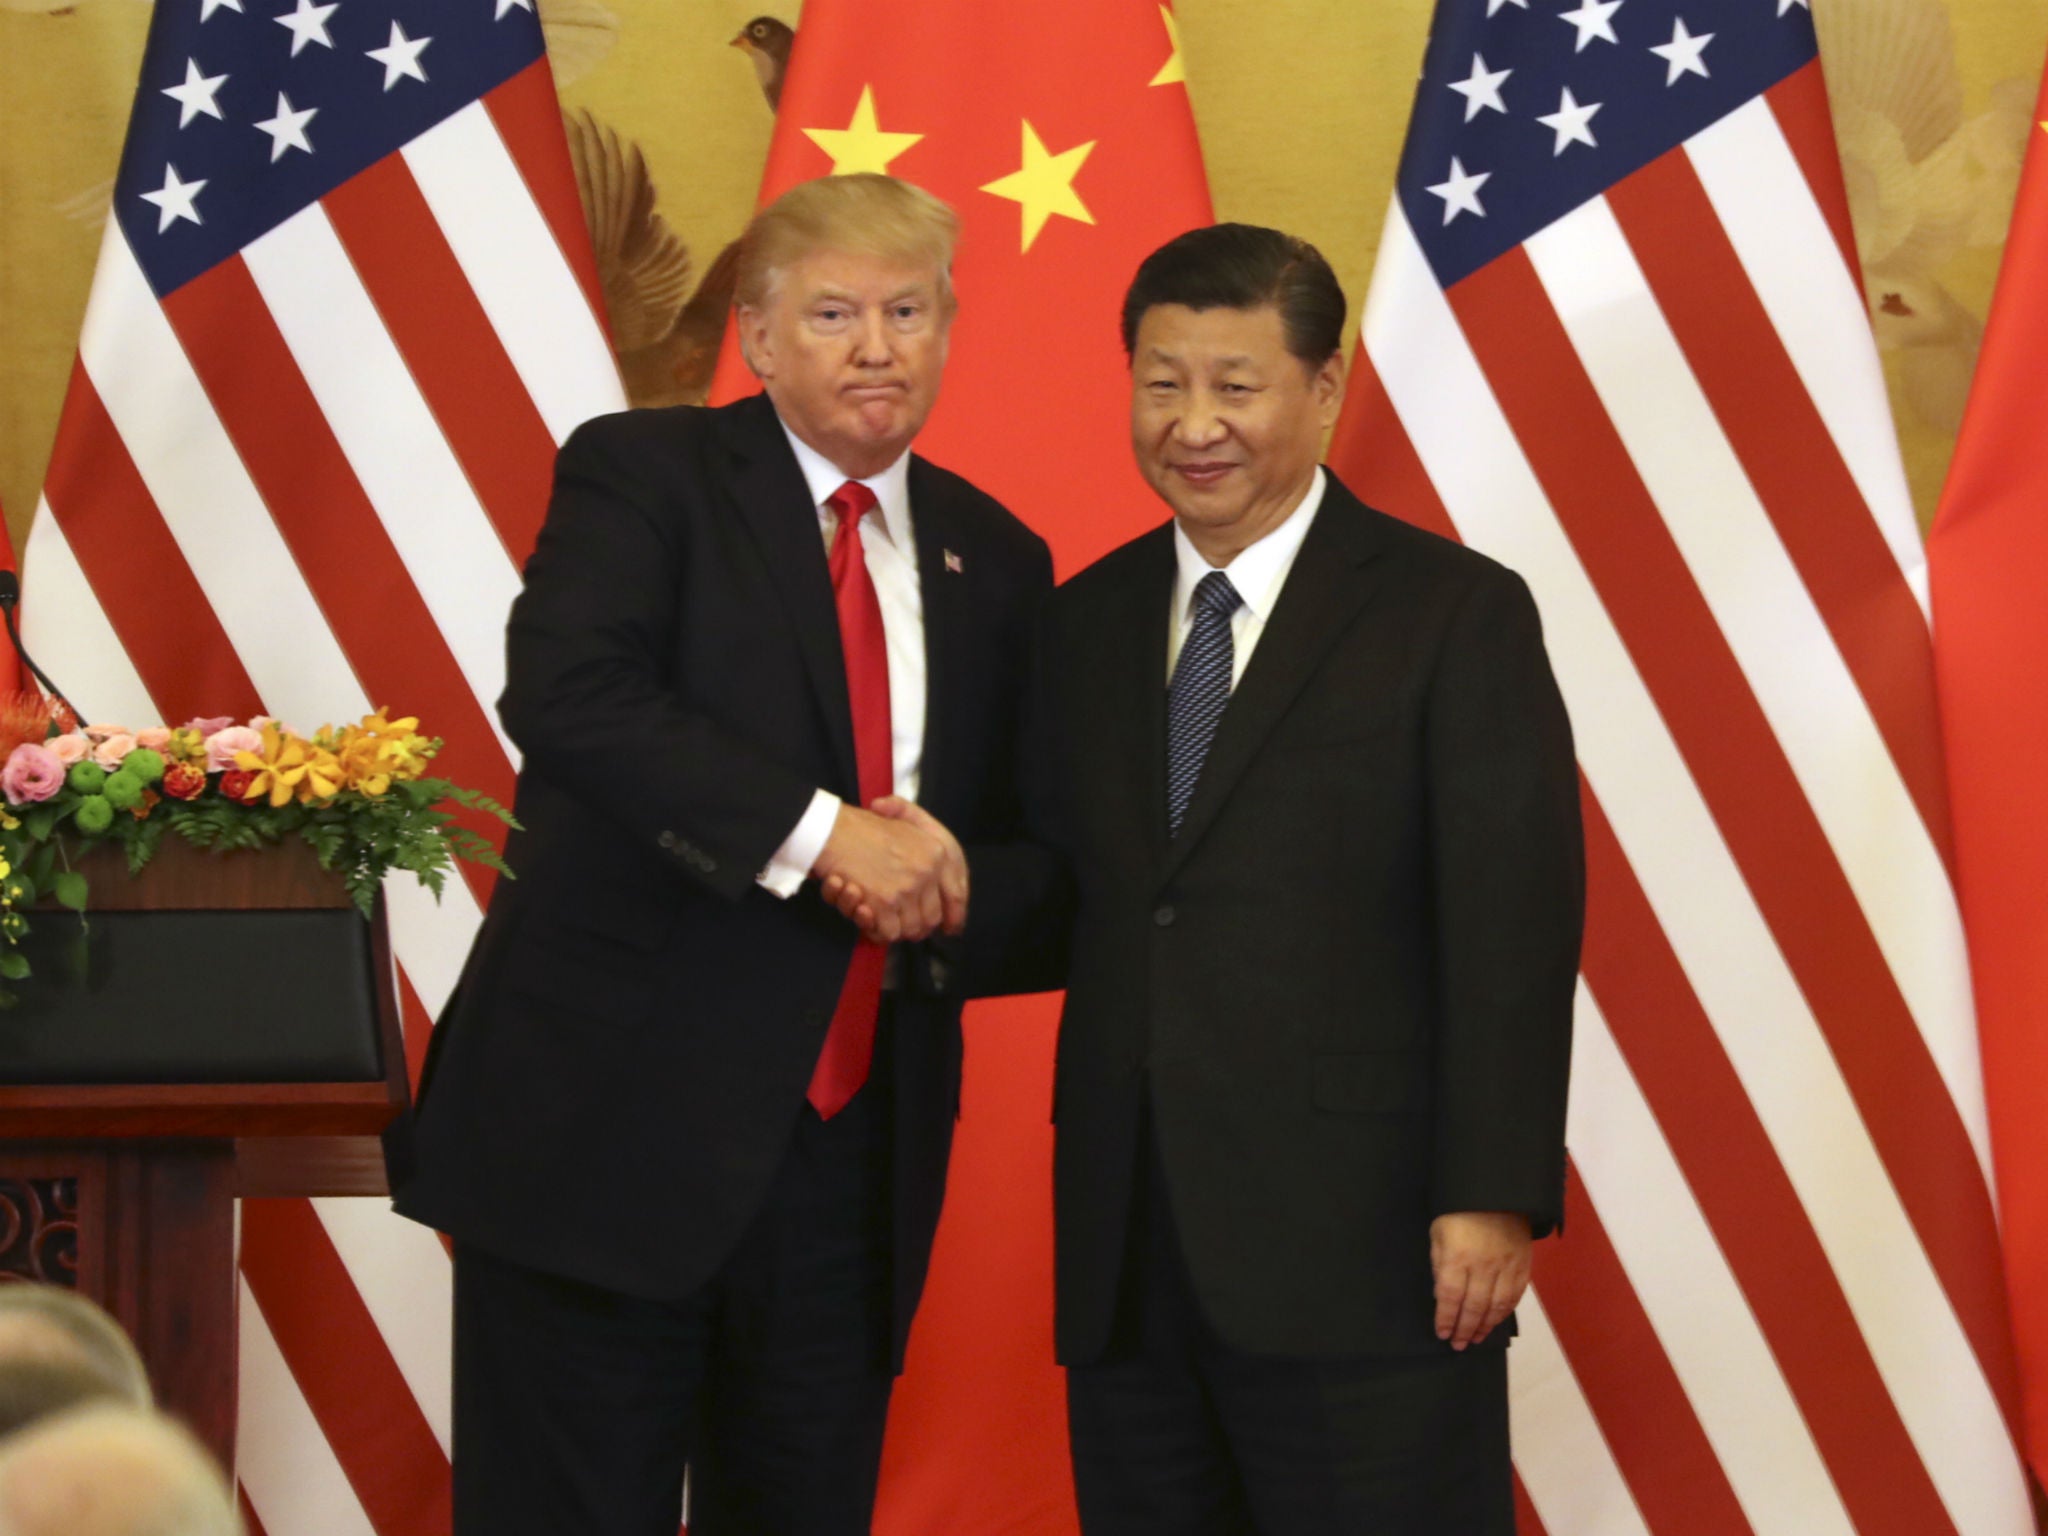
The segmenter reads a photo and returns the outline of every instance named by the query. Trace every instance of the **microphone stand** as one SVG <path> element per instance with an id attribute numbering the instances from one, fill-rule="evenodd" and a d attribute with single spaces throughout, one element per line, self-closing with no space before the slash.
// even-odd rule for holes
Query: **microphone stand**
<path id="1" fill-rule="evenodd" d="M 0 619 L 19 659 L 50 697 L 65 705 L 82 725 L 84 717 L 28 654 L 22 643 L 16 621 L 16 609 L 20 596 L 19 576 L 13 571 L 0 569 Z"/>

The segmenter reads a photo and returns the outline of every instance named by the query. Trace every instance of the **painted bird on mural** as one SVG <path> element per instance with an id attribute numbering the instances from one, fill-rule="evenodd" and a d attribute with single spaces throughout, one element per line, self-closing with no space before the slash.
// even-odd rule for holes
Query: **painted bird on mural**
<path id="1" fill-rule="evenodd" d="M 591 234 L 615 349 L 631 402 L 637 406 L 704 403 L 714 373 L 734 290 L 737 242 L 727 244 L 699 279 L 689 247 L 660 214 L 653 180 L 643 149 L 584 109 L 565 114 L 565 124 L 581 198 Z M 749 52 L 772 109 L 777 99 L 795 31 L 765 15 L 750 22 L 733 43 Z"/>
<path id="2" fill-rule="evenodd" d="M 761 15 L 752 20 L 731 40 L 731 46 L 745 51 L 750 57 L 771 111 L 778 110 L 781 89 L 796 34 L 793 28 L 773 16 Z"/>

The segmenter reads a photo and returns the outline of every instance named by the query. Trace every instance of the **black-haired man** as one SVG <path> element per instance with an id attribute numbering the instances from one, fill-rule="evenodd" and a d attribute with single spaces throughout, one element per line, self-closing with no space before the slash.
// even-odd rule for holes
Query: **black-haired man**
<path id="1" fill-rule="evenodd" d="M 1504 1348 L 1533 1238 L 1560 1220 L 1569 1024 L 1582 912 L 1582 859 L 1571 736 L 1526 586 L 1491 560 L 1366 508 L 1317 462 L 1343 396 L 1342 290 L 1314 247 L 1274 231 L 1225 225 L 1180 236 L 1141 266 L 1124 306 L 1135 456 L 1174 520 L 1106 557 L 1056 595 L 1043 652 L 1041 831 L 1071 861 L 1080 896 L 1055 1088 L 1058 1324 L 1083 1525 L 1090 1536 L 1511 1533 Z"/>

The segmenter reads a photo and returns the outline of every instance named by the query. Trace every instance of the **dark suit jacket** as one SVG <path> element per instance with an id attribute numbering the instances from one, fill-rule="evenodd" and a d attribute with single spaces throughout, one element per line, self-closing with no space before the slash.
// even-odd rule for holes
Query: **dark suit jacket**
<path id="1" fill-rule="evenodd" d="M 510 621 L 503 721 L 525 757 L 507 856 L 519 879 L 499 884 L 455 996 L 436 1028 L 415 1117 L 390 1138 L 397 1209 L 514 1262 L 647 1298 L 681 1298 L 707 1279 L 749 1223 L 795 1126 L 856 936 L 810 885 L 786 902 L 757 887 L 755 878 L 821 786 L 859 803 L 851 719 L 826 557 L 811 496 L 770 404 L 759 396 L 726 408 L 635 411 L 587 423 L 561 449 L 552 504 Z M 967 481 L 914 457 L 909 473 L 929 673 L 920 801 L 969 844 L 1014 836 L 1021 816 L 1013 769 L 1025 642 L 1052 575 L 1045 543 Z M 924 1276 L 958 1101 L 961 986 L 932 952 L 911 950 L 894 1022 L 897 1358 Z M 975 882 L 976 923 L 1001 922 L 1002 882 Z"/>
<path id="2" fill-rule="evenodd" d="M 1245 1352 L 1306 1357 L 1435 1351 L 1428 1227 L 1437 1214 L 1467 1210 L 1526 1211 L 1541 1231 L 1560 1219 L 1569 1028 L 1584 897 L 1577 783 L 1569 729 L 1525 585 L 1487 558 L 1366 508 L 1334 479 L 1221 724 L 1178 837 L 1165 832 L 1166 636 L 1176 564 L 1169 524 L 1119 549 L 1059 590 L 1046 622 L 1036 820 L 1071 861 L 1080 896 L 1055 1087 L 1058 1343 L 1065 1364 L 1095 1360 L 1108 1342 L 1148 1099 L 1166 1187 L 1198 1301 L 1226 1343 Z"/>

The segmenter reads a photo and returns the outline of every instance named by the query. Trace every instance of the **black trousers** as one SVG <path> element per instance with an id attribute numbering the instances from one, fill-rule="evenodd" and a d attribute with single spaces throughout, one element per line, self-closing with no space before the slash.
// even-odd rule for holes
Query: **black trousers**
<path id="1" fill-rule="evenodd" d="M 827 1123 L 806 1106 L 767 1201 L 738 1247 L 703 1289 L 673 1302 L 646 1301 L 514 1265 L 462 1243 L 455 1251 L 454 1536 L 676 1536 L 688 1468 L 691 1536 L 867 1536 L 891 1388 L 888 1059 L 878 1050 L 875 1074 L 850 1104 Z"/>
<path id="2" fill-rule="evenodd" d="M 1079 1512 L 1084 1536 L 1514 1536 L 1504 1347 L 1405 1358 L 1291 1359 L 1249 1355 L 1227 1347 L 1200 1313 L 1168 1208 L 1155 1156 L 1147 1156 L 1140 1177 L 1112 1347 L 1101 1361 L 1068 1372 L 1069 1422 Z"/>

